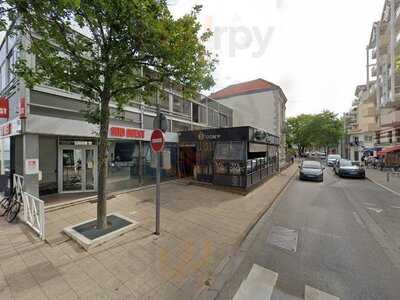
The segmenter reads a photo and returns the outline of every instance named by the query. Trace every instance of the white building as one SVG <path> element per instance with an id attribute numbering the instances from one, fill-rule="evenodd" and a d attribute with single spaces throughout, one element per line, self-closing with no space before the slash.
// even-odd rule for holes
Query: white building
<path id="1" fill-rule="evenodd" d="M 217 100 L 222 104 L 234 109 L 233 126 L 252 126 L 274 134 L 280 137 L 280 160 L 282 164 L 286 158 L 285 151 L 286 144 L 285 133 L 285 115 L 287 99 L 280 87 L 263 79 L 257 79 L 255 80 L 232 85 L 225 88 L 210 95 L 210 98 Z"/>

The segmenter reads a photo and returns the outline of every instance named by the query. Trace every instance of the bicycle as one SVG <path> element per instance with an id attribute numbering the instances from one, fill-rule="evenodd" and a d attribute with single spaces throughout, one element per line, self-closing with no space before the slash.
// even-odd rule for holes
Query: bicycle
<path id="1" fill-rule="evenodd" d="M 0 203 L 0 216 L 5 216 L 6 220 L 10 223 L 14 221 L 18 214 L 21 208 L 22 204 L 22 193 L 17 191 L 16 187 L 14 187 L 11 191 L 9 196 L 3 198 Z"/>

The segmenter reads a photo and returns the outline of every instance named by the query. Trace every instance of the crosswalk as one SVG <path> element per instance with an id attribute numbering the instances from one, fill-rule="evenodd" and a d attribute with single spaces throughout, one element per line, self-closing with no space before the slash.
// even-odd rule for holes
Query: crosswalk
<path id="1" fill-rule="evenodd" d="M 270 300 L 274 290 L 276 283 L 278 279 L 278 273 L 274 272 L 256 264 L 254 264 L 251 269 L 248 275 L 242 282 L 238 290 L 232 300 Z M 329 294 L 319 290 L 313 287 L 306 285 L 305 288 L 305 300 L 340 300 L 340 298 Z"/>

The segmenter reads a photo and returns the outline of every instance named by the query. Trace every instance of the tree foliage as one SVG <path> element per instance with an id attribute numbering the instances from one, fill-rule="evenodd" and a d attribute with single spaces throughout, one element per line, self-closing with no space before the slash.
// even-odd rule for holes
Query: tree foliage
<path id="1" fill-rule="evenodd" d="M 195 6 L 191 12 L 177 19 L 172 16 L 165 0 L 39 0 L 8 0 L 8 5 L 15 6 L 18 12 L 18 29 L 24 32 L 29 38 L 24 50 L 35 55 L 35 66 L 22 58 L 17 64 L 17 72 L 25 81 L 29 87 L 45 82 L 58 87 L 72 89 L 80 93 L 88 103 L 86 114 L 88 121 L 100 124 L 99 143 L 99 187 L 98 224 L 105 226 L 105 180 L 107 156 L 107 141 L 110 113 L 110 102 L 115 103 L 119 109 L 138 97 L 161 85 L 172 83 L 177 87 L 182 87 L 182 93 L 191 94 L 198 90 L 207 89 L 214 84 L 212 74 L 216 62 L 211 53 L 207 51 L 204 45 L 211 35 L 210 31 L 202 32 L 198 18 L 202 6 Z"/>
<path id="2" fill-rule="evenodd" d="M 307 148 L 324 148 L 326 151 L 329 147 L 333 147 L 337 146 L 343 134 L 343 125 L 342 120 L 338 118 L 337 114 L 329 111 L 323 111 L 322 113 L 314 115 L 307 114 L 303 114 L 296 117 L 289 118 L 287 121 L 288 134 L 287 132 L 287 142 L 289 145 L 296 146 L 300 154 L 304 153 Z"/>

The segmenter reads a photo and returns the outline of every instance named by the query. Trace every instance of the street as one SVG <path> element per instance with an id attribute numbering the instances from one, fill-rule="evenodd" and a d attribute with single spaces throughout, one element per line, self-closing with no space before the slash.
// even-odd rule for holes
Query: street
<path id="1" fill-rule="evenodd" d="M 400 296 L 400 232 L 400 198 L 367 180 L 353 180 L 338 178 L 329 167 L 325 172 L 325 183 L 301 182 L 296 178 L 279 200 L 279 203 L 269 218 L 264 218 L 262 227 L 234 274 L 226 283 L 217 299 L 331 299 L 390 300 L 397 300 Z"/>

